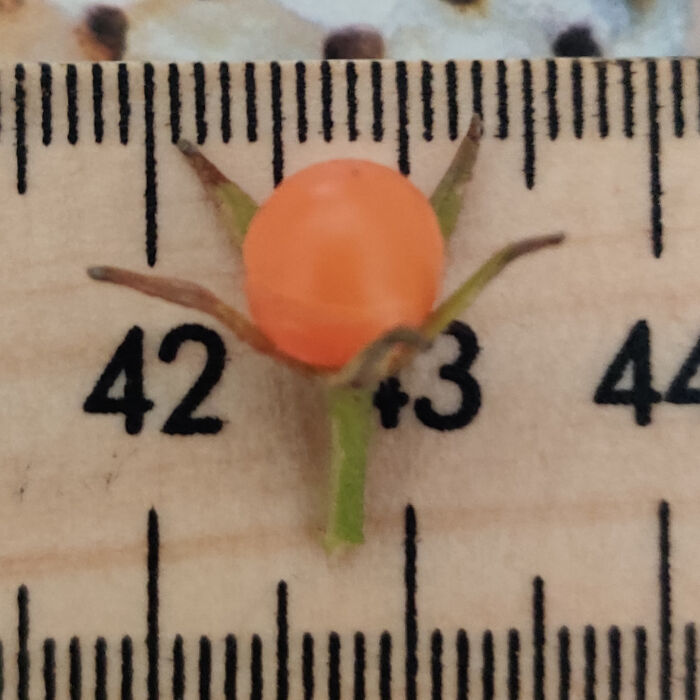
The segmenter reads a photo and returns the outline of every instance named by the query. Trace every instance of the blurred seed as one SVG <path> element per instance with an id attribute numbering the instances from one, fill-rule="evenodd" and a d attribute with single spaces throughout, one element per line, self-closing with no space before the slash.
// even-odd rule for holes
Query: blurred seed
<path id="1" fill-rule="evenodd" d="M 326 37 L 323 48 L 323 55 L 325 59 L 379 59 L 384 57 L 385 50 L 383 38 L 379 32 L 371 27 L 361 26 L 349 26 L 331 33 Z"/>
<path id="2" fill-rule="evenodd" d="M 88 60 L 99 61 L 114 61 L 123 59 L 126 48 L 126 38 L 128 27 L 128 22 L 125 12 L 119 8 L 107 5 L 94 5 L 89 8 L 85 14 L 83 21 L 76 31 L 81 46 Z"/>
<path id="3" fill-rule="evenodd" d="M 601 56 L 601 48 L 594 38 L 589 27 L 585 25 L 575 25 L 567 29 L 559 34 L 553 43 L 552 47 L 553 55 L 561 57 L 594 57 Z"/>

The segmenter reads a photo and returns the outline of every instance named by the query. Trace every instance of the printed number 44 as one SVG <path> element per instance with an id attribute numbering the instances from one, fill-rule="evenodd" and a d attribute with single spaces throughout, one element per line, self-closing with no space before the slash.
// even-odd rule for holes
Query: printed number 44
<path id="1" fill-rule="evenodd" d="M 633 407 L 636 424 L 643 426 L 651 422 L 653 405 L 662 401 L 677 404 L 700 404 L 700 389 L 691 387 L 690 382 L 695 375 L 700 364 L 700 338 L 698 340 L 674 377 L 664 395 L 655 390 L 652 385 L 651 344 L 650 330 L 646 320 L 640 320 L 631 329 L 625 341 L 607 369 L 593 397 L 596 404 L 629 405 Z M 628 366 L 632 369 L 632 388 L 622 389 L 618 387 Z"/>

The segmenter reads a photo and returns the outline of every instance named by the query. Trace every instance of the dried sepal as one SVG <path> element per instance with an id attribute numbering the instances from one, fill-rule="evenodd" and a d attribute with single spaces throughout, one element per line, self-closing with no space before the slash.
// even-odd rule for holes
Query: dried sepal
<path id="1" fill-rule="evenodd" d="M 204 187 L 208 197 L 214 204 L 225 226 L 231 241 L 239 249 L 242 244 L 249 225 L 258 208 L 257 203 L 241 188 L 234 182 L 230 180 L 190 142 L 184 139 L 180 139 L 177 145 L 186 158 Z"/>
<path id="2" fill-rule="evenodd" d="M 88 267 L 88 275 L 94 280 L 108 282 L 133 289 L 147 295 L 160 298 L 184 307 L 196 309 L 217 319 L 233 332 L 238 338 L 260 353 L 265 354 L 299 372 L 310 375 L 321 373 L 317 369 L 281 353 L 267 337 L 248 319 L 240 312 L 224 302 L 207 289 L 195 283 L 178 279 L 141 274 L 121 268 L 106 266 Z"/>

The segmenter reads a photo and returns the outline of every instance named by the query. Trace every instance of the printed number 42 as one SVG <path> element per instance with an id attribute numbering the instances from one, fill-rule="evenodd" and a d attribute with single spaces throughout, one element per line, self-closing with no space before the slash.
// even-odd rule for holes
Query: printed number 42
<path id="1" fill-rule="evenodd" d="M 135 325 L 129 331 L 100 376 L 83 406 L 85 413 L 124 414 L 126 432 L 133 435 L 140 433 L 143 427 L 145 413 L 152 409 L 155 404 L 144 395 L 143 364 L 143 330 Z M 200 375 L 167 419 L 162 428 L 163 433 L 174 435 L 215 434 L 221 430 L 223 422 L 220 418 L 211 416 L 193 417 L 193 413 L 218 381 L 224 369 L 226 352 L 223 341 L 216 332 L 198 324 L 184 324 L 173 329 L 165 335 L 159 349 L 159 360 L 170 364 L 176 357 L 181 344 L 190 341 L 201 343 L 207 350 L 207 360 Z M 122 397 L 112 397 L 108 393 L 121 374 L 125 374 L 124 388 Z"/>

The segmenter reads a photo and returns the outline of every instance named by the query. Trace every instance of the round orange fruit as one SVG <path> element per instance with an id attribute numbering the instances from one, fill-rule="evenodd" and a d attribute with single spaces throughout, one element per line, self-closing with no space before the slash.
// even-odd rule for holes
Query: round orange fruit
<path id="1" fill-rule="evenodd" d="M 243 245 L 246 294 L 253 319 L 264 334 L 284 353 L 317 367 L 338 368 L 382 334 L 400 325 L 418 327 L 434 306 L 443 270 L 444 244 L 437 218 L 426 196 L 405 177 L 391 168 L 366 160 L 338 159 L 312 165 L 283 180 L 251 220 Z"/>

